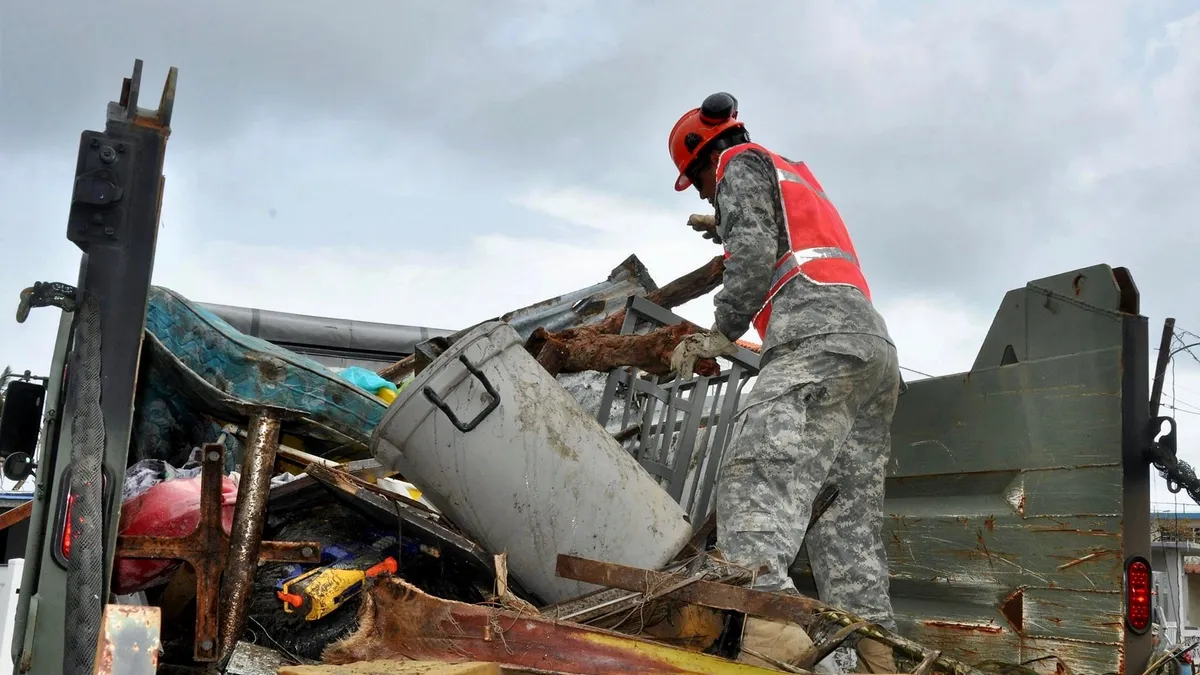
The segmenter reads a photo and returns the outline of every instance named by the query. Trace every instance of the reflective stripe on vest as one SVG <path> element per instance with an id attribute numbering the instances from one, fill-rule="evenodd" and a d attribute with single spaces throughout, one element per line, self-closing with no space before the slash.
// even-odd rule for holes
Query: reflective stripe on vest
<path id="1" fill-rule="evenodd" d="M 743 144 L 724 151 L 718 159 L 717 182 L 721 182 L 727 162 L 741 152 L 753 149 L 766 153 L 774 165 L 790 250 L 776 261 L 771 285 L 763 304 L 753 319 L 753 325 L 764 342 L 774 297 L 790 280 L 802 275 L 810 282 L 820 285 L 843 285 L 857 288 L 870 300 L 869 288 L 862 274 L 848 233 L 839 215 L 816 180 L 803 163 L 790 161 L 756 144 Z"/>

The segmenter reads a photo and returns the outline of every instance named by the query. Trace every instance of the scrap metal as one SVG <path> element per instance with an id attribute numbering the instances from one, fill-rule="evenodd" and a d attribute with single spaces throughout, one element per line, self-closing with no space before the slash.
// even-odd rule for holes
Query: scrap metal
<path id="1" fill-rule="evenodd" d="M 707 581 L 696 581 L 681 585 L 666 596 L 680 601 L 767 618 L 793 622 L 804 626 L 811 625 L 816 617 L 849 625 L 860 622 L 859 618 L 826 605 L 817 600 L 799 595 L 772 593 Z M 560 577 L 597 585 L 646 593 L 687 580 L 683 576 L 559 554 L 557 561 L 557 572 Z M 928 656 L 929 649 L 877 627 L 859 628 L 860 634 L 898 649 L 911 658 L 922 660 Z M 983 675 L 967 664 L 942 656 L 936 660 L 937 667 L 958 675 Z"/>
<path id="2" fill-rule="evenodd" d="M 313 464 L 306 468 L 307 475 L 327 489 L 336 497 L 383 526 L 399 526 L 403 534 L 438 549 L 454 551 L 468 566 L 490 585 L 494 577 L 493 560 L 479 545 L 445 525 L 442 517 L 421 504 L 377 487 L 342 470 Z M 405 567 L 401 559 L 401 571 Z"/>
<path id="3" fill-rule="evenodd" d="M 336 665 L 383 659 L 434 660 L 454 663 L 474 660 L 527 669 L 581 675 L 608 675 L 614 672 L 637 672 L 645 675 L 693 673 L 761 675 L 776 672 L 609 631 L 566 622 L 559 622 L 495 607 L 469 604 L 436 598 L 397 578 L 380 580 L 365 597 L 357 632 L 330 646 L 324 653 L 324 662 Z"/>
<path id="4" fill-rule="evenodd" d="M 119 536 L 117 557 L 174 560 L 186 562 L 195 571 L 197 612 L 193 658 L 198 662 L 212 662 L 218 660 L 218 617 L 221 576 L 226 567 L 226 554 L 229 549 L 229 538 L 222 525 L 222 484 L 225 446 L 215 442 L 204 447 L 201 480 L 200 519 L 194 531 L 185 537 Z M 266 541 L 257 546 L 257 562 L 319 563 L 321 559 L 321 546 L 315 542 L 282 542 Z"/>
<path id="5" fill-rule="evenodd" d="M 260 557 L 261 539 L 282 423 L 284 418 L 299 417 L 304 413 L 264 406 L 255 408 L 251 417 L 229 542 L 228 557 L 222 580 L 222 592 L 225 602 L 221 616 L 221 641 L 220 660 L 227 663 L 244 626 L 247 610 Z"/>
<path id="6" fill-rule="evenodd" d="M 158 607 L 109 604 L 104 608 L 102 629 L 96 665 L 96 675 L 156 675 L 160 648 L 161 611 Z"/>

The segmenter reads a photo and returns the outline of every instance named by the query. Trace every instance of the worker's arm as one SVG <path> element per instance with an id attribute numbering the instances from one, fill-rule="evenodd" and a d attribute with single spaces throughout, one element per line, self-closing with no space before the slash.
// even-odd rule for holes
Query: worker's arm
<path id="1" fill-rule="evenodd" d="M 756 151 L 745 151 L 732 158 L 727 165 L 717 193 L 718 233 L 729 256 L 725 262 L 722 288 L 714 297 L 716 329 L 732 341 L 740 338 L 748 329 L 753 317 L 763 305 L 769 290 L 778 251 L 778 227 L 775 221 L 778 201 L 774 168 L 769 159 Z"/>

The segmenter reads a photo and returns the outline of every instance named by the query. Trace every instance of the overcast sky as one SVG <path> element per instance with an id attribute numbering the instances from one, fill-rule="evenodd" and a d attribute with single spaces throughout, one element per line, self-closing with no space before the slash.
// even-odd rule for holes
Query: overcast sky
<path id="1" fill-rule="evenodd" d="M 675 194 L 665 138 L 676 117 L 714 91 L 731 91 L 755 140 L 809 163 L 847 222 L 905 366 L 936 375 L 967 370 L 1005 292 L 1033 279 L 1102 262 L 1132 269 L 1155 342 L 1164 316 L 1199 334 L 1196 218 L 1200 205 L 1200 5 L 1196 0 L 963 2 L 959 0 L 769 2 L 529 0 L 525 2 L 362 0 L 345 5 L 309 0 L 170 2 L 159 0 L 0 0 L 0 302 L 15 308 L 19 290 L 36 280 L 75 280 L 79 253 L 63 236 L 79 132 L 102 126 L 104 110 L 137 58 L 145 59 L 144 98 L 154 100 L 169 65 L 181 69 L 154 281 L 197 300 L 340 317 L 454 328 L 599 280 L 630 253 L 636 253 L 662 284 L 718 252 L 683 225 L 688 214 L 707 210 L 693 192 Z M 23 325 L 0 321 L 0 361 L 45 374 L 56 317 L 44 309 Z M 1200 365 L 1181 357 L 1174 386 L 1181 407 L 1200 412 Z M 1183 454 L 1200 463 L 1200 415 L 1180 412 Z M 698 324 L 712 321 L 710 297 L 680 310 Z"/>

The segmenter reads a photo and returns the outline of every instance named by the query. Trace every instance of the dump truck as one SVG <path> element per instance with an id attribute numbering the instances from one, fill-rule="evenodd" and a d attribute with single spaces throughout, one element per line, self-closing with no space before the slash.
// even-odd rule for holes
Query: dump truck
<path id="1" fill-rule="evenodd" d="M 1097 265 L 1033 280 L 1004 295 L 974 363 L 967 372 L 910 382 L 898 402 L 886 486 L 886 532 L 893 602 L 902 636 L 970 664 L 990 660 L 1025 664 L 1040 672 L 1141 674 L 1151 660 L 1152 644 L 1150 496 L 1152 471 L 1162 471 L 1174 488 L 1196 493 L 1195 476 L 1175 458 L 1173 419 L 1158 415 L 1162 360 L 1152 396 L 1150 327 L 1129 269 Z M 114 605 L 111 587 L 121 507 L 119 482 L 127 467 L 164 179 L 162 172 L 178 73 L 171 68 L 156 110 L 139 108 L 142 64 L 138 60 L 117 101 L 109 104 L 105 130 L 83 132 L 66 235 L 83 253 L 76 283 L 37 282 L 22 296 L 19 314 L 56 308 L 61 314 L 45 392 L 41 444 L 11 651 L 16 672 L 44 675 L 114 669 L 115 661 L 140 670 L 154 664 L 135 644 L 148 644 L 153 614 Z M 210 306 L 232 324 L 333 365 L 377 365 L 415 352 L 419 344 L 448 332 L 373 324 L 370 331 L 337 331 L 338 321 L 229 306 Z M 716 455 L 702 471 L 690 466 L 659 472 L 701 517 L 710 507 Z M 663 322 L 679 320 L 632 296 L 626 307 Z M 791 570 L 802 589 L 814 590 L 803 552 Z M 617 386 L 608 387 L 597 413 L 607 427 Z M 726 424 L 737 398 L 729 391 L 719 403 Z M 757 363 L 746 359 L 733 380 L 751 378 Z M 320 335 L 359 336 L 337 345 Z"/>

